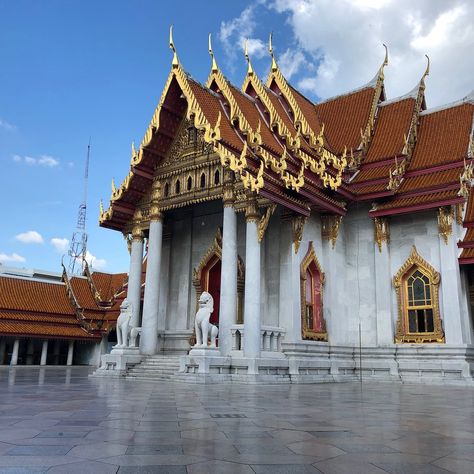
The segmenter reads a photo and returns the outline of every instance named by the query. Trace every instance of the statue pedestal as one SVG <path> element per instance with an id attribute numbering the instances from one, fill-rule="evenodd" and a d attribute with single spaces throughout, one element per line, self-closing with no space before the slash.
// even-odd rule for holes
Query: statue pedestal
<path id="1" fill-rule="evenodd" d="M 209 374 L 215 372 L 215 367 L 222 367 L 230 364 L 230 357 L 223 357 L 217 347 L 196 347 L 191 349 L 188 355 L 180 357 L 180 372 L 189 373 L 189 372 L 203 374 Z M 219 369 L 217 369 L 218 373 Z"/>
<path id="2" fill-rule="evenodd" d="M 213 357 L 217 357 L 221 356 L 220 352 L 218 347 L 194 347 L 190 350 L 189 355 L 192 356 Z"/>
<path id="3" fill-rule="evenodd" d="M 93 376 L 102 376 L 121 377 L 126 375 L 128 369 L 141 362 L 143 357 L 139 352 L 139 347 L 114 347 L 110 354 L 105 354 L 101 356 L 101 366 L 93 374 Z"/>

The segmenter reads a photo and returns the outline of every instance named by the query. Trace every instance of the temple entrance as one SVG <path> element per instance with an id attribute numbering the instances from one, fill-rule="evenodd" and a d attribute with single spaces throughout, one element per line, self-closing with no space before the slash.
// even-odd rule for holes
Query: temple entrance
<path id="1" fill-rule="evenodd" d="M 220 294 L 221 276 L 221 260 L 216 254 L 202 270 L 201 277 L 201 292 L 206 291 L 210 293 L 214 301 L 214 310 L 211 315 L 210 322 L 215 325 L 219 325 Z"/>
<path id="2" fill-rule="evenodd" d="M 193 283 L 196 293 L 196 312 L 198 308 L 198 300 L 202 292 L 206 291 L 210 293 L 214 300 L 214 310 L 211 315 L 210 322 L 215 325 L 219 326 L 219 318 L 221 283 L 221 274 L 222 236 L 219 228 L 212 244 L 203 257 L 198 266 L 193 273 Z M 237 287 L 238 297 L 236 302 L 237 308 L 237 319 L 236 323 L 242 323 L 244 281 L 245 280 L 244 267 L 242 260 L 238 256 L 237 269 L 238 273 L 237 278 Z"/>

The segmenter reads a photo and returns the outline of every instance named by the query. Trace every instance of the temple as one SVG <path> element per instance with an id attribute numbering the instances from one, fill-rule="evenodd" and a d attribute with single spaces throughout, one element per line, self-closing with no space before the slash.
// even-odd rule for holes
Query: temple
<path id="1" fill-rule="evenodd" d="M 62 273 L 18 269 L 0 266 L 0 364 L 19 365 L 98 365 L 102 353 L 109 352 L 116 342 L 115 327 L 121 304 L 126 295 L 127 287 L 127 274 L 110 274 L 99 272 L 90 272 L 86 262 L 83 276 L 68 276 L 64 267 Z"/>
<path id="2" fill-rule="evenodd" d="M 204 86 L 182 69 L 170 30 L 171 70 L 156 109 L 139 146 L 132 145 L 130 171 L 118 187 L 112 180 L 112 194 L 106 210 L 101 202 L 99 225 L 123 233 L 130 249 L 130 268 L 126 285 L 117 285 L 106 295 L 80 302 L 81 286 L 90 285 L 94 278 L 64 279 L 62 285 L 75 295 L 89 325 L 82 339 L 95 338 L 97 325 L 116 320 L 126 294 L 125 335 L 129 326 L 134 343 L 103 355 L 98 374 L 153 379 L 170 378 L 183 381 L 306 382 L 344 381 L 358 378 L 459 383 L 473 383 L 474 219 L 473 175 L 474 141 L 474 93 L 452 104 L 428 110 L 425 100 L 425 86 L 430 63 L 414 88 L 402 97 L 387 99 L 384 84 L 388 53 L 372 81 L 355 90 L 315 104 L 288 83 L 277 64 L 269 38 L 270 72 L 264 83 L 256 74 L 246 50 L 247 72 L 241 88 L 233 85 L 225 78 L 214 56 L 210 39 L 211 71 Z M 196 337 L 194 320 L 203 291 L 212 295 L 210 323 L 219 328 L 217 350 L 190 351 Z M 75 322 L 75 331 L 86 329 Z"/>

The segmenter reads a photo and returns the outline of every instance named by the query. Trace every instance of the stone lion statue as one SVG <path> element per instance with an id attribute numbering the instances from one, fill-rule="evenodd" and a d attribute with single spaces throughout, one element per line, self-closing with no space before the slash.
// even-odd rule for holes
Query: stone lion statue
<path id="1" fill-rule="evenodd" d="M 214 309 L 214 303 L 212 295 L 207 292 L 203 292 L 199 299 L 199 311 L 196 313 L 195 322 L 196 344 L 193 346 L 196 348 L 208 347 L 208 339 L 210 336 L 211 342 L 209 347 L 214 348 L 216 347 L 216 341 L 218 334 L 218 328 L 214 325 L 210 323 L 210 316 Z"/>
<path id="2" fill-rule="evenodd" d="M 123 348 L 128 347 L 130 334 L 132 327 L 130 323 L 132 316 L 132 304 L 126 297 L 120 305 L 120 313 L 116 323 L 117 343 L 114 347 L 117 348 Z"/>

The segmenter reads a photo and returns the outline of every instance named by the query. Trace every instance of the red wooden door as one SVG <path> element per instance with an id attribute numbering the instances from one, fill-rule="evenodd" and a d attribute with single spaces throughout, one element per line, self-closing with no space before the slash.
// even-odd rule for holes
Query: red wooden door
<path id="1" fill-rule="evenodd" d="M 213 324 L 218 325 L 219 321 L 220 294 L 221 274 L 221 260 L 219 260 L 210 268 L 208 276 L 208 291 L 212 296 L 214 300 L 214 310 L 209 321 Z"/>

